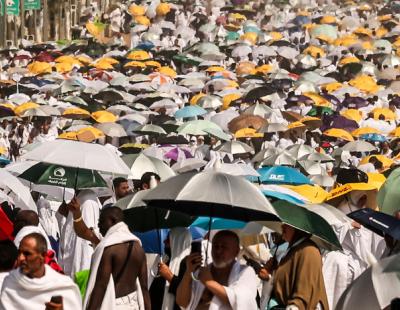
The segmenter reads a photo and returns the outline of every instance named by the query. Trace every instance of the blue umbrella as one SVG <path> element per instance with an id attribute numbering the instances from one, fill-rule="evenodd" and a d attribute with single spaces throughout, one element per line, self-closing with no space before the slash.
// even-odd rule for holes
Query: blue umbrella
<path id="1" fill-rule="evenodd" d="M 378 134 L 374 133 L 372 134 L 365 134 L 361 136 L 362 141 L 363 140 L 375 142 L 383 142 L 387 141 L 387 138 L 385 136 Z"/>
<path id="2" fill-rule="evenodd" d="M 11 160 L 8 159 L 2 156 L 0 156 L 0 165 L 7 165 L 11 163 Z"/>
<path id="3" fill-rule="evenodd" d="M 245 227 L 246 223 L 241 221 L 235 220 L 231 220 L 220 218 L 212 218 L 211 223 L 211 230 L 220 229 L 241 229 Z M 210 227 L 210 218 L 208 217 L 198 217 L 191 225 L 191 227 L 199 227 L 207 231 Z"/>
<path id="4" fill-rule="evenodd" d="M 389 235 L 396 240 L 400 240 L 400 221 L 394 217 L 390 215 L 367 208 L 365 208 L 353 212 L 347 215 L 368 229 L 382 236 Z"/>
<path id="5" fill-rule="evenodd" d="M 275 199 L 288 201 L 288 202 L 300 205 L 304 205 L 304 201 L 301 200 L 297 198 L 287 194 L 273 191 L 267 190 L 262 190 L 262 193 L 269 198 L 275 198 Z"/>
<path id="6" fill-rule="evenodd" d="M 309 17 L 300 15 L 298 16 L 293 19 L 293 23 L 297 25 L 302 25 L 311 23 L 311 21 Z"/>
<path id="7" fill-rule="evenodd" d="M 192 105 L 190 106 L 186 106 L 183 108 L 178 110 L 175 114 L 175 118 L 189 118 L 198 116 L 203 115 L 207 113 L 207 111 L 201 107 L 196 105 Z"/>
<path id="8" fill-rule="evenodd" d="M 144 50 L 148 51 L 152 49 L 155 45 L 150 41 L 146 41 L 139 43 L 136 47 L 136 49 Z"/>
<path id="9" fill-rule="evenodd" d="M 260 29 L 258 27 L 252 26 L 245 26 L 244 29 L 244 33 L 250 32 L 259 33 L 260 33 Z"/>
<path id="10" fill-rule="evenodd" d="M 256 171 L 260 174 L 260 182 L 267 184 L 290 184 L 294 185 L 309 184 L 313 183 L 304 175 L 294 168 L 283 166 L 275 166 L 273 167 L 264 167 Z"/>

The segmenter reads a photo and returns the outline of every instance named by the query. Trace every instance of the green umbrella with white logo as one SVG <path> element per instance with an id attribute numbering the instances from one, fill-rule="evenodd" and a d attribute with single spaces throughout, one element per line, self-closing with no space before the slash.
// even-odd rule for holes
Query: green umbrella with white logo
<path id="1" fill-rule="evenodd" d="M 61 187 L 78 189 L 91 188 L 107 187 L 107 183 L 97 171 L 86 169 L 69 167 L 58 165 L 43 163 L 37 163 L 18 176 L 35 184 L 50 185 Z"/>

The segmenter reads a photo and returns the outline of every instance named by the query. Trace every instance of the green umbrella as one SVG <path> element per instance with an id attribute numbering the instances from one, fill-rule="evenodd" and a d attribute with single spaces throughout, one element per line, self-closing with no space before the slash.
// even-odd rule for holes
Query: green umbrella
<path id="1" fill-rule="evenodd" d="M 311 234 L 312 235 L 311 239 L 319 246 L 328 250 L 341 250 L 342 248 L 336 235 L 329 223 L 320 215 L 314 212 L 310 211 L 312 208 L 307 209 L 297 205 L 281 200 L 280 200 L 272 204 L 274 208 L 283 222 L 300 230 Z M 260 222 L 265 226 L 276 231 L 280 231 L 280 223 L 274 222 Z"/>
<path id="2" fill-rule="evenodd" d="M 177 129 L 177 133 L 181 134 L 202 135 L 207 135 L 206 130 L 218 130 L 222 132 L 222 130 L 219 126 L 214 123 L 210 121 L 204 120 L 193 120 L 195 121 L 190 121 L 186 122 Z"/>
<path id="3" fill-rule="evenodd" d="M 322 116 L 320 115 L 325 114 L 332 115 L 333 114 L 333 110 L 331 108 L 327 107 L 322 107 L 318 106 L 320 107 L 314 107 L 306 114 L 309 116 Z"/>
<path id="4" fill-rule="evenodd" d="M 196 218 L 182 213 L 157 208 L 147 207 L 142 198 L 147 195 L 150 190 L 144 190 L 137 193 L 129 195 L 119 200 L 115 205 L 123 210 L 124 214 L 124 222 L 128 225 L 131 230 L 139 232 L 144 232 L 156 229 L 167 229 L 177 227 L 189 227 Z"/>
<path id="5" fill-rule="evenodd" d="M 380 189 L 377 196 L 377 202 L 379 207 L 381 211 L 392 216 L 396 211 L 400 210 L 400 207 L 399 203 L 400 199 L 400 193 L 399 189 L 400 183 L 400 167 L 391 172 L 389 176 L 383 185 Z"/>
<path id="6" fill-rule="evenodd" d="M 313 28 L 311 32 L 311 34 L 313 37 L 324 36 L 334 40 L 338 38 L 338 31 L 337 27 L 331 25 L 325 24 L 321 25 L 318 25 Z"/>
<path id="7" fill-rule="evenodd" d="M 180 54 L 178 55 L 173 56 L 173 60 L 174 60 L 181 63 L 185 64 L 192 65 L 196 66 L 200 64 L 200 62 L 187 56 Z"/>
<path id="8" fill-rule="evenodd" d="M 36 184 L 50 185 L 69 188 L 82 189 L 82 188 L 107 187 L 107 183 L 97 171 L 85 169 L 75 168 L 58 165 L 43 163 L 38 163 L 23 172 L 19 177 Z"/>

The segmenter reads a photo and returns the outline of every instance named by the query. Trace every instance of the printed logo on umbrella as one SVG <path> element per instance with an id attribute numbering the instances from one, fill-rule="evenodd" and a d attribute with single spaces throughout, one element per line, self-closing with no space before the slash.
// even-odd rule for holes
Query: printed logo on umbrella
<path id="1" fill-rule="evenodd" d="M 66 173 L 64 168 L 59 167 L 59 168 L 54 169 L 53 174 L 55 175 L 53 176 L 59 177 L 60 177 L 60 178 L 65 176 L 65 172 Z"/>
<path id="2" fill-rule="evenodd" d="M 285 177 L 285 175 L 270 174 L 269 179 L 271 180 L 284 181 Z"/>

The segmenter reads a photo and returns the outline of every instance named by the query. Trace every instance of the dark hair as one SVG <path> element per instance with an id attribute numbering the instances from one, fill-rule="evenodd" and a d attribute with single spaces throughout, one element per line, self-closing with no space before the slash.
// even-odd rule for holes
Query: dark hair
<path id="1" fill-rule="evenodd" d="M 32 233 L 27 235 L 21 240 L 21 242 L 25 239 L 30 238 L 34 239 L 36 242 L 36 251 L 37 251 L 42 254 L 47 253 L 48 248 L 47 247 L 47 243 L 45 238 L 42 234 L 38 233 Z"/>
<path id="2" fill-rule="evenodd" d="M 128 182 L 128 180 L 122 177 L 118 177 L 113 180 L 113 185 L 114 189 L 118 187 L 120 187 L 118 186 L 122 183 Z"/>
<path id="3" fill-rule="evenodd" d="M 151 176 L 154 176 L 157 181 L 160 181 L 161 179 L 159 175 L 155 173 L 151 172 L 147 172 L 143 174 L 141 178 L 141 183 L 142 185 L 145 184 L 149 185 L 150 184 Z"/>
<path id="4" fill-rule="evenodd" d="M 15 262 L 17 259 L 18 255 L 18 251 L 13 241 L 9 240 L 4 240 L 0 241 L 0 271 L 8 271 L 12 269 L 13 269 Z"/>
<path id="5" fill-rule="evenodd" d="M 124 219 L 123 211 L 118 207 L 112 206 L 104 208 L 103 208 L 101 212 L 101 215 L 104 219 L 104 217 L 108 217 L 114 221 L 116 223 L 122 222 Z"/>

